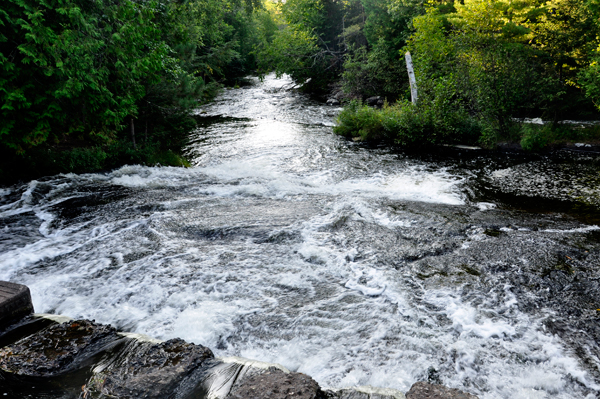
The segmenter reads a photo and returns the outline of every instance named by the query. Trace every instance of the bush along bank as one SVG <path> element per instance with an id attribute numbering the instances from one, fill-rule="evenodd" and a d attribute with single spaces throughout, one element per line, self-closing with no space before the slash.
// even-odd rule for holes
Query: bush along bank
<path id="1" fill-rule="evenodd" d="M 537 151 L 558 146 L 570 145 L 576 143 L 590 143 L 595 146 L 600 145 L 600 125 L 595 124 L 559 123 L 533 123 L 529 121 L 510 120 L 505 123 L 504 133 L 500 133 L 494 125 L 472 116 L 463 109 L 441 106 L 437 104 L 424 104 L 414 105 L 409 102 L 400 102 L 390 105 L 386 103 L 380 108 L 369 106 L 357 100 L 351 100 L 338 115 L 334 132 L 347 138 L 357 141 L 372 141 L 414 147 L 445 144 L 477 145 L 486 148 L 494 148 L 500 145 L 522 148 L 527 151 Z"/>
<path id="2" fill-rule="evenodd" d="M 338 117 L 338 123 L 334 128 L 334 132 L 348 138 L 363 141 L 380 141 L 410 146 L 422 146 L 436 144 L 476 144 L 482 132 L 482 127 L 460 110 L 445 110 L 432 107 L 420 107 L 408 102 L 401 102 L 391 105 L 385 104 L 379 109 L 363 104 L 359 101 L 353 99 L 342 111 Z"/>

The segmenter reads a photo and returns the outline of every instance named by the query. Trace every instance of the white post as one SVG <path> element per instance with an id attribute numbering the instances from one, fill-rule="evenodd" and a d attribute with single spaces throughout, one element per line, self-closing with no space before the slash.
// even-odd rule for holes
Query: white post
<path id="1" fill-rule="evenodd" d="M 407 51 L 405 54 L 405 59 L 406 61 L 409 78 L 409 79 L 411 94 L 412 103 L 416 105 L 418 98 L 417 91 L 417 87 L 412 60 L 410 52 Z"/>

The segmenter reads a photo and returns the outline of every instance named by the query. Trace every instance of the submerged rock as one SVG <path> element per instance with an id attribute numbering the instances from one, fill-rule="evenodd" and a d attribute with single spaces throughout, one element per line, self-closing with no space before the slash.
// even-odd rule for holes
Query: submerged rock
<path id="1" fill-rule="evenodd" d="M 414 384 L 406 394 L 406 399 L 477 399 L 477 396 L 455 389 L 446 387 L 442 385 L 431 384 L 426 382 L 418 382 Z"/>
<path id="2" fill-rule="evenodd" d="M 321 389 L 315 380 L 306 374 L 291 372 L 287 373 L 279 369 L 272 367 L 262 373 L 249 376 L 234 384 L 232 389 L 226 399 L 286 399 L 290 398 L 307 399 L 327 399 L 327 395 Z"/>
<path id="3" fill-rule="evenodd" d="M 214 358 L 212 351 L 204 346 L 188 343 L 181 339 L 173 339 L 165 342 L 143 341 L 132 339 L 117 355 L 94 368 L 94 374 L 83 389 L 85 398 L 98 398 L 107 397 L 124 399 L 137 398 L 174 398 L 185 397 L 188 392 L 194 390 L 196 384 L 187 380 L 209 360 Z"/>
<path id="4" fill-rule="evenodd" d="M 19 340 L 13 344 L 0 349 L 0 370 L 17 375 L 36 377 L 49 377 L 89 365 L 93 357 L 119 340 L 116 329 L 109 325 L 103 325 L 85 320 L 76 320 L 50 326 L 24 338 Z"/>

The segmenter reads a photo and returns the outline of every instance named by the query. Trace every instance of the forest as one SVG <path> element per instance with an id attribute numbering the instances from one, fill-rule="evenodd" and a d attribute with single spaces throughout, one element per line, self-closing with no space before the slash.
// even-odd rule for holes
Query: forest
<path id="1" fill-rule="evenodd" d="M 243 84 L 244 75 L 287 74 L 296 82 L 298 88 L 322 99 L 332 98 L 345 104 L 334 132 L 358 140 L 384 141 L 393 145 L 472 144 L 493 148 L 500 142 L 515 142 L 527 150 L 540 150 L 550 144 L 571 141 L 595 142 L 600 136 L 599 127 L 579 128 L 560 122 L 567 119 L 600 120 L 600 2 L 596 0 L 489 0 L 439 1 L 402 0 L 166 0 L 6 0 L 0 10 L 0 95 L 2 99 L 0 134 L 1 179 L 19 176 L 104 170 L 128 163 L 186 165 L 179 152 L 197 122 L 193 110 L 211 99 L 224 87 Z M 404 54 L 412 53 L 419 96 L 418 103 L 412 104 Z M 520 123 L 526 118 L 542 118 L 546 124 Z M 376 97 L 379 105 L 373 107 L 364 100 Z"/>

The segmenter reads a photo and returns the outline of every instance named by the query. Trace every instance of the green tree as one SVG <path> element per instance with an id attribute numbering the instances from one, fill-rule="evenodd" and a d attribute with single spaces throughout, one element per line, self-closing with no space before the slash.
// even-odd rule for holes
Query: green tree
<path id="1" fill-rule="evenodd" d="M 278 8 L 285 23 L 275 35 L 271 45 L 261 51 L 259 65 L 263 72 L 273 70 L 279 75 L 288 74 L 299 84 L 309 91 L 323 91 L 339 75 L 343 61 L 343 51 L 341 39 L 342 25 L 342 3 L 334 0 L 289 0 L 278 4 Z"/>
<path id="2" fill-rule="evenodd" d="M 50 140 L 58 142 L 70 133 L 84 133 L 93 139 L 107 140 L 122 128 L 125 120 L 137 115 L 137 101 L 145 95 L 144 82 L 161 69 L 167 48 L 158 41 L 158 32 L 152 20 L 154 14 L 153 3 L 143 5 L 130 2 L 111 3 L 100 0 L 80 4 L 65 0 L 9 0 L 3 14 L 0 51 L 2 62 L 0 93 L 2 97 L 2 119 L 9 122 L 0 129 L 2 143 L 20 152 Z"/>

